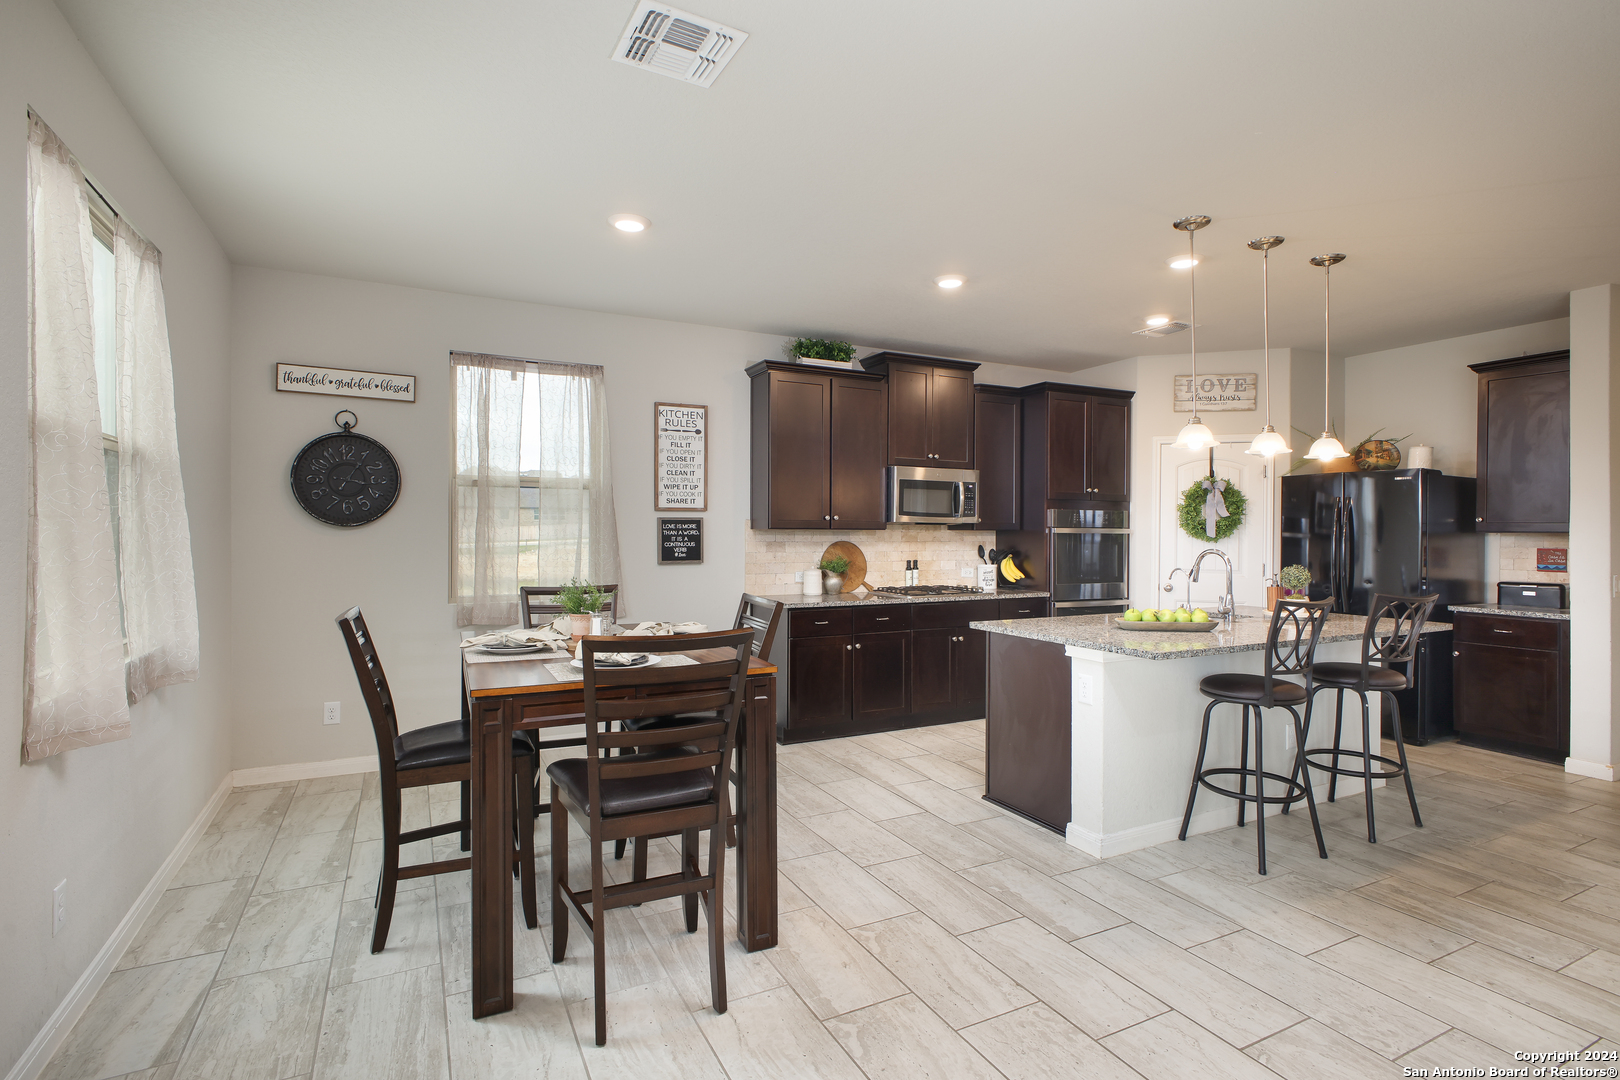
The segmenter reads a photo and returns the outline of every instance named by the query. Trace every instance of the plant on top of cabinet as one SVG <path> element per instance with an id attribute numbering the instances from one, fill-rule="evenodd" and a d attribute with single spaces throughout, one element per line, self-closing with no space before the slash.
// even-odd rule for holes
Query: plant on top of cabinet
<path id="1" fill-rule="evenodd" d="M 786 345 L 785 350 L 788 356 L 796 360 L 802 359 L 847 365 L 853 362 L 855 349 L 850 343 L 842 341 L 805 338 L 798 338 Z"/>
<path id="2" fill-rule="evenodd" d="M 980 366 L 975 363 L 892 352 L 880 352 L 861 359 L 863 369 L 887 376 L 889 390 L 888 465 L 971 470 L 974 466 L 974 427 L 975 393 L 972 373 Z"/>

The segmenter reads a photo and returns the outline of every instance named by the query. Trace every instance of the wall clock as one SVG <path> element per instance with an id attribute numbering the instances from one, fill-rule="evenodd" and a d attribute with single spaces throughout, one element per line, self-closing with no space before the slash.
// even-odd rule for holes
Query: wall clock
<path id="1" fill-rule="evenodd" d="M 400 470 L 392 454 L 377 440 L 353 432 L 359 420 L 352 411 L 342 410 L 333 417 L 342 430 L 320 436 L 305 445 L 296 456 L 291 471 L 291 488 L 300 506 L 318 520 L 334 526 L 351 527 L 367 524 L 380 518 L 395 504 L 400 488 Z M 351 417 L 350 421 L 339 420 L 344 414 Z"/>

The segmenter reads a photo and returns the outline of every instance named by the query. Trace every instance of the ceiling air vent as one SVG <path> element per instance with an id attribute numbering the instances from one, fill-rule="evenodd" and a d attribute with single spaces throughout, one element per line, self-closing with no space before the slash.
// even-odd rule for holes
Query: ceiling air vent
<path id="1" fill-rule="evenodd" d="M 1189 324 L 1182 322 L 1173 321 L 1163 325 L 1143 328 L 1132 331 L 1135 335 L 1161 337 L 1189 329 Z"/>
<path id="2" fill-rule="evenodd" d="M 613 57 L 618 62 L 641 68 L 705 88 L 710 86 L 749 35 L 741 31 L 679 9 L 640 0 Z"/>

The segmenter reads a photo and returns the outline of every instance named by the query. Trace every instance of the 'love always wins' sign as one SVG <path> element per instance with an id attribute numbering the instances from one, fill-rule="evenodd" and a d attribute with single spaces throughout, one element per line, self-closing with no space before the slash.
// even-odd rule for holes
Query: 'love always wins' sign
<path id="1" fill-rule="evenodd" d="M 1191 375 L 1175 376 L 1173 412 L 1256 411 L 1258 379 L 1257 373 L 1240 374 L 1199 374 L 1195 389 Z"/>

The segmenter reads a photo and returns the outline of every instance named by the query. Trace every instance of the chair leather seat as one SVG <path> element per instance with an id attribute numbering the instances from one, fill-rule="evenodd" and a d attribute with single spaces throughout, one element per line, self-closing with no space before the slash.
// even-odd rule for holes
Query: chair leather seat
<path id="1" fill-rule="evenodd" d="M 601 782 L 602 796 L 602 813 L 604 817 L 661 810 L 701 803 L 712 797 L 714 789 L 714 772 L 711 767 L 633 778 L 605 779 Z M 585 758 L 567 758 L 547 766 L 547 774 L 587 816 L 592 810 L 588 803 L 587 763 Z M 639 758 L 660 756 L 648 753 L 611 758 L 614 764 L 629 762 Z M 694 747 L 681 747 L 673 752 L 679 755 L 697 753 Z"/>
<path id="2" fill-rule="evenodd" d="M 394 739 L 395 770 L 407 770 L 470 763 L 470 742 L 467 722 L 458 720 L 424 727 L 403 732 Z M 526 735 L 520 732 L 513 735 L 512 753 L 514 757 L 533 754 L 533 748 Z"/>
<path id="3" fill-rule="evenodd" d="M 1265 699 L 1265 678 L 1260 675 L 1241 673 L 1220 673 L 1205 677 L 1199 684 L 1201 692 L 1210 697 L 1246 703 L 1258 703 Z M 1278 705 L 1294 705 L 1304 703 L 1307 697 L 1303 686 L 1281 679 L 1273 681 L 1273 702 Z"/>
<path id="4" fill-rule="evenodd" d="M 621 722 L 625 730 L 634 731 L 653 730 L 701 722 L 716 722 L 722 718 L 717 710 L 706 711 L 637 718 Z"/>
<path id="5" fill-rule="evenodd" d="M 1362 668 L 1359 664 L 1342 662 L 1326 662 L 1313 665 L 1311 671 L 1313 683 L 1317 686 L 1340 687 L 1358 687 L 1361 683 Z M 1408 684 L 1406 676 L 1400 672 L 1379 666 L 1371 666 L 1367 670 L 1369 688 L 1380 690 L 1404 690 Z"/>

